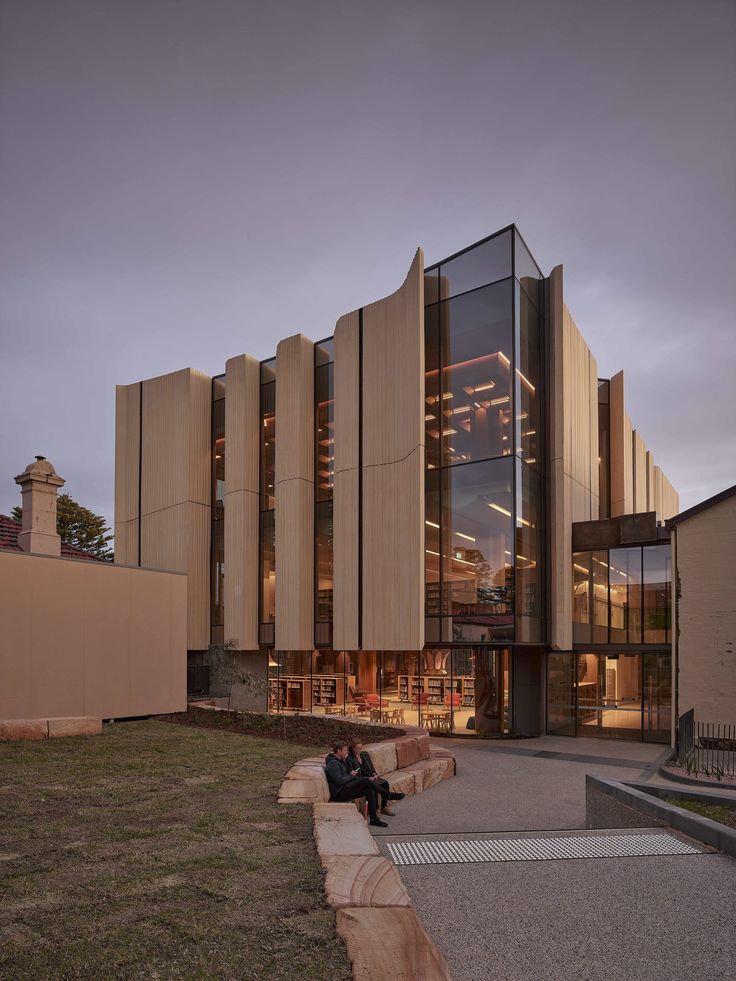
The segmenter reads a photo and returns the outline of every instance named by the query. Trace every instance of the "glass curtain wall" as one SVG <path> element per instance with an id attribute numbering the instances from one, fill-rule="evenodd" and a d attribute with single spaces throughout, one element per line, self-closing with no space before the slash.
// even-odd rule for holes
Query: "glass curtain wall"
<path id="1" fill-rule="evenodd" d="M 436 667 L 427 668 L 450 711 L 448 720 L 427 708 L 426 725 L 466 733 L 503 732 L 511 726 L 511 665 L 510 642 L 540 643 L 543 639 L 544 456 L 542 419 L 543 389 L 543 276 L 515 229 L 509 229 L 425 272 L 425 352 L 425 460 L 425 634 L 427 645 L 448 645 L 447 677 Z"/>
<path id="2" fill-rule="evenodd" d="M 670 642 L 671 594 L 671 552 L 669 543 L 573 553 L 572 561 L 573 583 L 573 641 L 580 644 L 666 644 Z"/>
<path id="3" fill-rule="evenodd" d="M 275 604 L 275 455 L 276 428 L 275 423 L 275 358 L 261 363 L 261 384 L 260 407 L 261 424 L 260 459 L 260 643 L 271 647 L 274 642 Z"/>
<path id="4" fill-rule="evenodd" d="M 210 621 L 211 625 L 210 640 L 211 644 L 222 644 L 224 640 L 224 599 L 223 595 L 225 568 L 224 543 L 224 499 L 225 477 L 225 375 L 212 378 L 212 445 L 211 532 L 211 561 L 210 584 L 211 606 Z"/>
<path id="5" fill-rule="evenodd" d="M 315 647 L 330 646 L 332 642 L 333 596 L 333 500 L 334 478 L 334 344 L 331 338 L 315 344 L 315 593 Z"/>
<path id="6" fill-rule="evenodd" d="M 549 653 L 547 657 L 547 730 L 549 734 L 631 739 L 667 743 L 670 736 L 672 701 L 671 678 L 671 656 L 670 652 L 630 653 L 621 651 L 617 653 L 599 652 Z"/>
<path id="7" fill-rule="evenodd" d="M 467 647 L 424 650 L 423 652 L 371 651 L 350 652 L 323 650 L 300 652 L 275 652 L 269 656 L 269 710 L 276 712 L 334 714 L 385 724 L 422 726 L 436 734 L 493 735 L 511 731 L 512 660 L 509 648 Z"/>

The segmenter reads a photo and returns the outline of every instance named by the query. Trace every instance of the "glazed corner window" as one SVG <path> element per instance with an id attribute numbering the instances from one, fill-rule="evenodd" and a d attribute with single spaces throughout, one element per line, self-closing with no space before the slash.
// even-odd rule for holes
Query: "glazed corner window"
<path id="1" fill-rule="evenodd" d="M 260 489 L 261 501 L 261 510 L 272 510 L 275 506 L 275 443 L 276 439 L 275 392 L 275 381 L 261 385 L 261 485 Z"/>
<path id="2" fill-rule="evenodd" d="M 644 643 L 667 643 L 669 639 L 671 608 L 671 552 L 669 544 L 643 547 L 643 611 Z"/>
<path id="3" fill-rule="evenodd" d="M 275 619 L 275 533 L 274 510 L 261 512 L 261 526 L 260 530 L 261 546 L 261 623 L 273 623 Z"/>
<path id="4" fill-rule="evenodd" d="M 439 454 L 443 466 L 511 455 L 513 451 L 511 360 L 513 348 L 513 281 L 508 279 L 439 304 L 439 317 L 441 369 L 438 389 L 435 383 L 429 385 L 425 398 L 426 439 L 428 459 L 433 460 Z"/>
<path id="5" fill-rule="evenodd" d="M 442 263 L 439 268 L 440 292 L 442 298 L 449 298 L 508 277 L 512 276 L 512 237 L 510 229 L 463 252 L 454 258 Z"/>
<path id="6" fill-rule="evenodd" d="M 448 468 L 442 471 L 442 605 L 452 616 L 453 640 L 484 642 L 513 636 L 513 532 L 512 459 L 488 461 L 471 465 Z"/>
<path id="7" fill-rule="evenodd" d="M 573 601 L 573 641 L 577 643 L 608 643 L 608 553 L 606 549 L 596 551 L 574 553 L 572 557 Z"/>

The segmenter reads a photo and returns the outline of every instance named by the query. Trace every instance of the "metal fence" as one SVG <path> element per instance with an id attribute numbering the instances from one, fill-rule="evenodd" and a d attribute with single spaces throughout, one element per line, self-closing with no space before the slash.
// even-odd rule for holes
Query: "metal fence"
<path id="1" fill-rule="evenodd" d="M 678 733 L 678 761 L 693 775 L 701 774 L 719 779 L 725 776 L 736 776 L 736 725 L 694 721 L 694 711 L 690 710 L 679 718 Z"/>

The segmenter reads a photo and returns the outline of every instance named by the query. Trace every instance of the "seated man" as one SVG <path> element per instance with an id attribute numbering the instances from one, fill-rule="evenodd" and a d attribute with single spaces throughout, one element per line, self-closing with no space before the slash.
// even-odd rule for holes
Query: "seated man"
<path id="1" fill-rule="evenodd" d="M 345 741 L 338 741 L 333 744 L 333 752 L 327 755 L 325 762 L 325 770 L 330 792 L 330 800 L 336 802 L 348 802 L 364 795 L 367 800 L 371 826 L 388 827 L 387 823 L 378 819 L 377 806 L 377 799 L 379 795 L 384 803 L 389 799 L 402 799 L 404 794 L 393 794 L 389 792 L 372 779 L 360 776 L 358 769 L 349 769 L 347 762 L 349 744 Z"/>
<path id="2" fill-rule="evenodd" d="M 347 765 L 351 771 L 357 770 L 360 776 L 375 780 L 386 791 L 390 793 L 390 787 L 388 782 L 380 777 L 377 773 L 368 752 L 364 750 L 362 742 L 356 742 L 349 745 L 349 754 L 347 760 Z M 388 803 L 382 799 L 382 803 L 381 810 L 382 814 L 389 816 L 395 816 L 395 812 L 389 809 Z"/>

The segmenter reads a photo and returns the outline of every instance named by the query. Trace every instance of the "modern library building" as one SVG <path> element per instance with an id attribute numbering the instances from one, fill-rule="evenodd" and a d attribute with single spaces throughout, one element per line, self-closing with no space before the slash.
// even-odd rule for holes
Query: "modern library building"
<path id="1" fill-rule="evenodd" d="M 564 301 L 562 266 L 545 276 L 514 225 L 429 267 L 418 249 L 405 280 L 396 293 L 341 316 L 332 335 L 315 343 L 299 333 L 278 342 L 274 358 L 260 362 L 247 354 L 232 357 L 217 378 L 189 368 L 117 388 L 115 545 L 118 562 L 188 573 L 188 646 L 192 689 L 223 695 L 235 679 L 247 682 L 254 703 L 275 712 L 314 712 L 425 726 L 433 732 L 469 736 L 552 733 L 669 741 L 672 722 L 670 537 L 662 522 L 678 512 L 678 497 L 626 412 L 623 372 L 604 380 Z"/>

